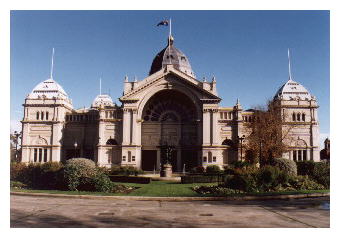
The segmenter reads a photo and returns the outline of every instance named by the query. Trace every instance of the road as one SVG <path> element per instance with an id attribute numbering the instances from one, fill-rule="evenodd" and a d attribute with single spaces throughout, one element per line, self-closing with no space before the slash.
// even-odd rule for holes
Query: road
<path id="1" fill-rule="evenodd" d="M 256 227 L 330 227 L 329 197 L 285 200 L 257 201 L 183 201 L 179 202 L 169 201 L 152 201 L 114 200 L 105 200 L 70 198 L 59 198 L 11 195 L 11 227 L 52 227 L 56 228 L 117 227 L 123 228 L 142 227 L 155 228 L 162 227 L 166 228 L 177 227 L 204 228 L 213 227 L 231 227 L 235 228 Z"/>

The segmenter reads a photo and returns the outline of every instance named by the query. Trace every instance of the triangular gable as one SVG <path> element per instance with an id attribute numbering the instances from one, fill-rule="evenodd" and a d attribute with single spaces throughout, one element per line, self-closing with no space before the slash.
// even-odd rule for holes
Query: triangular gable
<path id="1" fill-rule="evenodd" d="M 123 96 L 118 100 L 123 101 L 138 101 L 135 96 L 140 92 L 145 90 L 151 87 L 156 84 L 159 80 L 163 79 L 166 75 L 172 74 L 182 81 L 182 83 L 186 84 L 198 90 L 206 96 L 206 98 L 204 99 L 210 100 L 219 101 L 222 99 L 201 87 L 201 82 L 190 76 L 176 69 L 171 65 L 169 65 L 157 72 L 140 81 L 138 87 L 137 87 Z"/>

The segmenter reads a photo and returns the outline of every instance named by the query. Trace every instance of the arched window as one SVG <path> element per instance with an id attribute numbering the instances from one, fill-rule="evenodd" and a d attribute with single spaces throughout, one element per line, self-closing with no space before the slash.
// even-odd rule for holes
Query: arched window
<path id="1" fill-rule="evenodd" d="M 36 119 L 39 120 L 39 112 L 37 112 L 36 115 Z"/>
<path id="2" fill-rule="evenodd" d="M 212 152 L 209 151 L 208 154 L 208 163 L 212 163 Z"/>
<path id="3" fill-rule="evenodd" d="M 108 111 L 106 111 L 105 114 L 105 118 L 108 118 Z"/>
<path id="4" fill-rule="evenodd" d="M 49 116 L 49 112 L 46 112 L 46 120 L 48 120 Z"/>
<path id="5" fill-rule="evenodd" d="M 44 120 L 44 112 L 41 112 L 41 120 Z"/>
<path id="6" fill-rule="evenodd" d="M 303 113 L 302 116 L 302 121 L 305 121 L 305 113 Z"/>
<path id="7" fill-rule="evenodd" d="M 111 138 L 107 140 L 106 145 L 117 145 L 118 144 L 116 140 Z"/>
<path id="8" fill-rule="evenodd" d="M 301 114 L 299 112 L 297 115 L 297 121 L 300 121 L 300 118 Z"/>
<path id="9" fill-rule="evenodd" d="M 295 121 L 296 121 L 296 116 L 295 111 L 292 115 L 292 120 Z"/>

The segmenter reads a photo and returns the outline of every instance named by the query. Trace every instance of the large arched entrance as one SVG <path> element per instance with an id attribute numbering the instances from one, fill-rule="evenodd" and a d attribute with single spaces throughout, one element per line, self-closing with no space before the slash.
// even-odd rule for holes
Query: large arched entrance
<path id="1" fill-rule="evenodd" d="M 160 163 L 164 163 L 164 159 L 161 152 L 161 147 L 165 145 L 173 147 L 173 150 L 170 163 L 173 165 L 173 171 L 182 171 L 185 163 L 186 170 L 198 165 L 198 153 L 201 143 L 199 140 L 198 126 L 200 119 L 198 115 L 196 106 L 194 105 L 193 100 L 183 93 L 173 90 L 163 90 L 157 93 L 150 98 L 143 108 L 142 117 L 143 121 L 141 130 L 142 158 L 142 169 L 148 171 L 159 168 Z"/>

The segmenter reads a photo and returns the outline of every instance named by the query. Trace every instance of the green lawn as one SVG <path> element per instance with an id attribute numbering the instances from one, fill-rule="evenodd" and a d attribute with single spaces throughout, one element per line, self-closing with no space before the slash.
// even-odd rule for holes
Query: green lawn
<path id="1" fill-rule="evenodd" d="M 11 188 L 11 191 L 16 192 L 24 192 L 41 193 L 58 194 L 81 195 L 88 195 L 111 196 L 141 196 L 164 197 L 201 197 L 214 196 L 209 194 L 207 195 L 202 195 L 195 192 L 191 189 L 193 186 L 208 185 L 215 185 L 218 183 L 206 183 L 186 184 L 182 184 L 178 182 L 166 181 L 153 181 L 149 184 L 123 183 L 119 183 L 130 186 L 137 187 L 139 188 L 128 194 L 109 193 L 95 192 L 64 191 L 54 190 L 41 190 L 21 189 L 17 189 Z M 326 193 L 330 190 L 302 190 L 300 191 L 272 192 L 262 193 L 243 194 L 231 195 L 229 196 L 261 195 L 269 195 L 292 194 L 299 194 L 322 193 Z"/>

